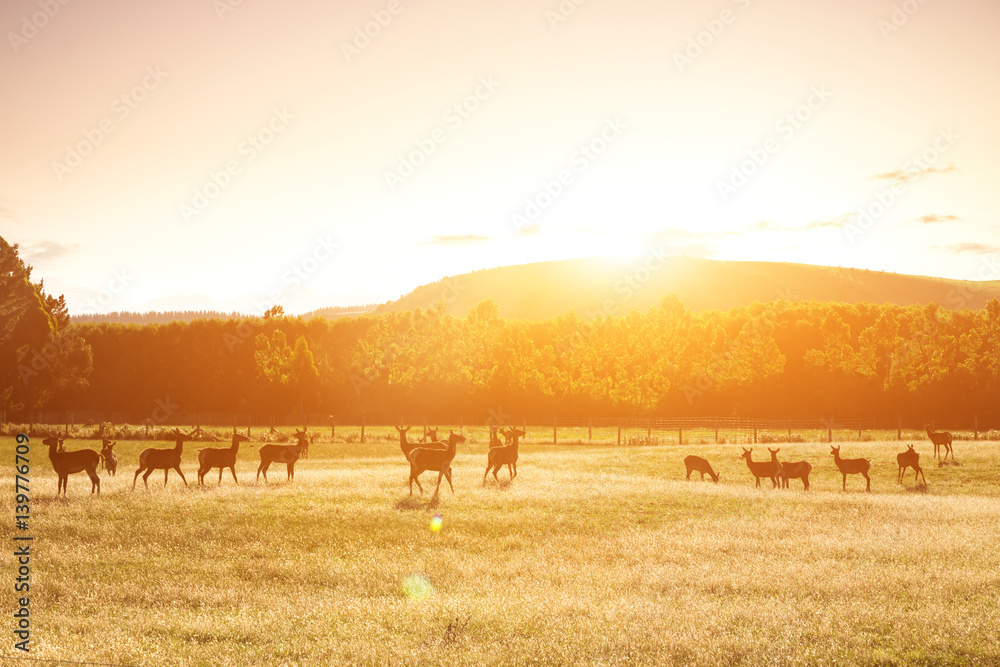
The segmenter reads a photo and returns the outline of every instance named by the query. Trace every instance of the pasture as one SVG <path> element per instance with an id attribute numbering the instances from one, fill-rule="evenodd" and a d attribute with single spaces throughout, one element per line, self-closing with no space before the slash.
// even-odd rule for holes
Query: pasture
<path id="1" fill-rule="evenodd" d="M 172 472 L 166 489 L 159 471 L 131 491 L 139 453 L 152 443 L 118 441 L 118 477 L 101 472 L 102 494 L 92 498 L 86 474 L 70 475 L 68 499 L 56 499 L 56 478 L 40 438 L 32 438 L 32 657 L 141 665 L 514 664 L 870 665 L 997 664 L 1000 660 L 1000 448 L 996 442 L 955 442 L 956 465 L 937 467 L 927 438 L 905 441 L 841 442 L 842 456 L 871 458 L 872 493 L 859 476 L 849 476 L 845 493 L 826 442 L 781 444 L 781 460 L 809 460 L 813 466 L 809 492 L 795 479 L 788 490 L 756 489 L 737 444 L 693 444 L 646 447 L 522 444 L 516 481 L 482 484 L 487 445 L 481 435 L 460 446 L 453 467 L 455 496 L 444 485 L 437 506 L 427 507 L 437 474 L 424 473 L 425 496 L 407 497 L 408 469 L 394 431 L 371 427 L 370 442 L 315 442 L 288 484 L 283 467 L 272 468 L 269 485 L 255 483 L 258 442 L 242 443 L 236 469 L 240 485 L 212 470 L 203 489 L 196 486 L 197 448 L 227 444 L 186 443 L 181 465 L 189 488 Z M 928 486 L 915 487 L 912 472 L 898 485 L 896 457 L 912 441 L 920 455 Z M 705 456 L 720 475 L 719 484 L 684 479 L 687 454 Z M 7 480 L 13 478 L 14 438 L 1 438 L 0 463 Z M 12 484 L 8 484 L 0 512 L 14 516 Z M 7 609 L 14 608 L 13 568 L 7 567 Z M 66 449 L 100 448 L 100 442 L 71 440 Z M 757 445 L 754 460 L 768 459 L 767 446 Z M 14 655 L 10 633 L 0 655 Z"/>

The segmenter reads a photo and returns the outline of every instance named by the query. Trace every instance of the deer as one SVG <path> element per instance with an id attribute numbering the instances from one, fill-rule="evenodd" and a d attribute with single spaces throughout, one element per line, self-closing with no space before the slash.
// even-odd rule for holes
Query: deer
<path id="1" fill-rule="evenodd" d="M 218 486 L 221 486 L 221 480 L 225 469 L 229 468 L 237 486 L 238 481 L 235 471 L 235 464 L 240 443 L 248 441 L 250 437 L 237 433 L 234 427 L 231 448 L 205 448 L 198 451 L 199 466 L 198 473 L 198 482 L 200 486 L 204 485 L 204 476 L 213 468 L 219 468 L 219 475 Z"/>
<path id="2" fill-rule="evenodd" d="M 436 442 L 437 428 L 433 429 L 428 429 L 428 435 L 433 434 L 435 439 L 427 443 L 423 443 L 409 442 L 406 437 L 406 433 L 411 428 L 410 426 L 404 427 L 395 426 L 400 438 L 400 447 L 405 457 L 409 460 L 409 455 L 412 450 L 419 446 L 426 446 L 432 448 L 444 449 L 444 443 Z"/>
<path id="3" fill-rule="evenodd" d="M 805 461 L 795 462 L 779 462 L 777 455 L 781 448 L 774 450 L 768 448 L 773 462 L 777 464 L 777 477 L 780 488 L 789 488 L 789 479 L 796 478 L 802 479 L 805 491 L 809 489 L 809 480 L 808 478 L 812 468 L 811 464 Z"/>
<path id="4" fill-rule="evenodd" d="M 485 484 L 488 473 L 492 469 L 495 480 L 499 481 L 497 473 L 503 466 L 507 464 L 511 482 L 517 474 L 516 465 L 518 458 L 519 445 L 518 440 L 526 432 L 513 429 L 503 434 L 508 444 L 501 445 L 496 433 L 501 429 L 497 427 L 491 427 L 491 439 L 487 466 L 484 474 L 483 483 Z"/>
<path id="5" fill-rule="evenodd" d="M 50 437 L 43 440 L 43 444 L 49 446 L 49 456 L 58 479 L 57 486 L 57 498 L 60 493 L 65 497 L 67 492 L 68 475 L 75 473 L 85 471 L 91 480 L 92 484 L 91 494 L 100 494 L 100 479 L 97 474 L 97 470 L 100 460 L 100 454 L 92 449 L 66 451 L 63 447 L 64 440 L 54 437 Z"/>
<path id="6" fill-rule="evenodd" d="M 425 433 L 422 437 L 420 442 L 421 444 L 437 442 L 438 440 L 438 435 L 439 427 L 435 428 L 427 428 Z"/>
<path id="7" fill-rule="evenodd" d="M 742 448 L 744 453 L 740 456 L 745 460 L 750 471 L 756 477 L 756 487 L 760 488 L 760 478 L 770 478 L 773 484 L 772 488 L 777 487 L 777 465 L 774 461 L 756 462 L 752 460 L 752 449 Z"/>
<path id="8" fill-rule="evenodd" d="M 850 474 L 861 474 L 867 480 L 866 491 L 870 492 L 870 478 L 868 473 L 870 469 L 870 461 L 866 459 L 840 459 L 840 447 L 831 447 L 831 453 L 834 457 L 835 463 L 842 474 L 843 478 L 843 490 L 846 490 L 846 477 Z"/>
<path id="9" fill-rule="evenodd" d="M 932 442 L 934 446 L 934 454 L 935 458 L 939 458 L 939 453 L 941 446 L 945 450 L 943 461 L 946 461 L 950 452 L 954 463 L 954 458 L 952 446 L 953 439 L 951 432 L 936 432 L 932 431 L 929 425 L 925 425 L 925 429 L 929 438 Z"/>
<path id="10" fill-rule="evenodd" d="M 146 472 L 143 476 L 144 484 L 148 490 L 148 478 L 154 470 L 164 469 L 164 487 L 167 483 L 169 471 L 173 469 L 180 475 L 184 484 L 188 485 L 184 476 L 179 466 L 184 442 L 194 440 L 193 434 L 189 435 L 182 433 L 178 428 L 172 430 L 175 440 L 175 448 L 168 449 L 147 448 L 140 453 L 139 460 L 139 468 L 134 475 L 133 484 L 134 490 L 139 473 Z"/>
<path id="11" fill-rule="evenodd" d="M 706 473 L 709 475 L 714 483 L 718 483 L 719 476 L 712 468 L 708 461 L 701 457 L 690 455 L 684 458 L 687 475 L 686 479 L 690 480 L 691 473 L 695 471 L 700 472 L 702 481 Z"/>
<path id="12" fill-rule="evenodd" d="M 439 490 L 442 477 L 446 478 L 454 495 L 454 491 L 451 478 L 451 464 L 457 452 L 457 444 L 466 440 L 464 436 L 457 434 L 452 430 L 449 435 L 445 450 L 428 447 L 417 447 L 412 449 L 408 457 L 410 464 L 410 476 L 409 480 L 410 496 L 412 496 L 412 486 L 415 481 L 422 495 L 423 490 L 418 478 L 421 473 L 429 470 L 439 472 L 436 489 L 432 500 L 438 497 Z"/>
<path id="13" fill-rule="evenodd" d="M 911 443 L 906 451 L 897 454 L 897 460 L 899 469 L 897 482 L 901 484 L 903 481 L 904 472 L 907 467 L 912 467 L 915 471 L 915 485 L 917 482 L 918 478 L 923 478 L 924 485 L 926 486 L 926 479 L 919 464 L 919 454 L 914 449 Z"/>
<path id="14" fill-rule="evenodd" d="M 118 443 L 107 440 L 103 440 L 102 447 L 100 454 L 102 464 L 111 476 L 116 476 L 117 462 L 117 458 L 113 451 L 114 446 Z"/>
<path id="15" fill-rule="evenodd" d="M 259 450 L 260 462 L 257 472 L 257 482 L 262 472 L 267 483 L 267 471 L 272 462 L 286 463 L 287 469 L 286 481 L 294 479 L 294 465 L 304 450 L 308 448 L 308 438 L 305 430 L 300 431 L 296 430 L 294 434 L 298 441 L 296 445 L 276 445 L 270 444 L 261 446 Z"/>

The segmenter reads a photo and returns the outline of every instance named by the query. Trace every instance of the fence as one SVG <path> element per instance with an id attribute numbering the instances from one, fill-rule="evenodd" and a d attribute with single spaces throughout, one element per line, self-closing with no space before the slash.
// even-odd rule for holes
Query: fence
<path id="1" fill-rule="evenodd" d="M 741 443 L 750 444 L 784 442 L 853 440 L 897 439 L 925 438 L 923 422 L 905 421 L 900 417 L 852 419 L 819 418 L 807 419 L 702 418 L 569 418 L 505 417 L 499 422 L 495 415 L 471 419 L 457 415 L 452 419 L 430 423 L 425 418 L 398 419 L 397 424 L 407 423 L 425 429 L 430 425 L 486 432 L 489 425 L 516 425 L 527 431 L 529 440 L 536 442 L 614 444 L 618 445 L 645 444 Z M 280 416 L 239 413 L 200 413 L 172 412 L 155 419 L 147 414 L 108 411 L 38 412 L 0 410 L 0 427 L 23 426 L 29 431 L 58 431 L 68 437 L 92 427 L 90 434 L 104 434 L 105 425 L 116 426 L 128 425 L 148 439 L 164 426 L 232 428 L 273 431 L 279 428 L 302 427 L 321 432 L 328 428 L 331 440 L 360 430 L 360 437 L 352 436 L 364 443 L 367 431 L 392 430 L 393 424 L 384 420 L 369 423 L 364 417 L 353 422 L 341 421 L 336 416 L 313 413 Z M 936 422 L 932 424 L 935 430 L 950 430 L 956 438 L 979 439 L 980 435 L 1000 428 L 999 413 Z"/>

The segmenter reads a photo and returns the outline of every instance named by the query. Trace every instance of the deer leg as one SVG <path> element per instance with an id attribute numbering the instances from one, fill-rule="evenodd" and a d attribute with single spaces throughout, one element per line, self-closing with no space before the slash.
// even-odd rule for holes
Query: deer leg
<path id="1" fill-rule="evenodd" d="M 219 486 L 221 486 L 221 480 L 223 475 L 224 469 L 224 467 L 220 466 L 219 471 L 218 487 Z"/>
<path id="2" fill-rule="evenodd" d="M 168 475 L 169 471 L 169 468 L 165 468 L 164 471 L 164 486 L 168 485 L 167 484 Z"/>
<path id="3" fill-rule="evenodd" d="M 870 478 L 867 472 L 862 472 L 862 473 L 865 478 L 867 483 L 866 486 L 866 491 L 870 492 Z"/>
<path id="4" fill-rule="evenodd" d="M 92 470 L 88 470 L 88 474 L 92 482 L 92 495 L 96 489 L 97 495 L 100 495 L 100 480 L 97 474 L 96 467 Z"/>
<path id="5" fill-rule="evenodd" d="M 847 475 L 846 473 L 842 473 L 843 479 L 843 490 L 846 491 L 846 479 Z"/>
<path id="6" fill-rule="evenodd" d="M 153 470 L 152 468 L 148 468 L 143 476 L 144 484 L 147 489 L 148 489 L 148 477 L 152 474 Z"/>
<path id="7" fill-rule="evenodd" d="M 452 493 L 454 496 L 454 491 L 452 483 L 451 469 L 450 466 L 443 472 L 447 480 Z"/>
<path id="8" fill-rule="evenodd" d="M 174 469 L 181 477 L 184 483 L 186 487 L 188 484 L 179 466 L 175 466 Z"/>
<path id="9" fill-rule="evenodd" d="M 239 483 L 237 477 L 235 473 L 235 468 L 234 466 L 230 466 L 230 468 L 234 481 L 238 486 Z M 221 484 L 221 469 L 220 471 L 220 486 Z"/>
<path id="10" fill-rule="evenodd" d="M 484 473 L 483 481 L 483 485 L 485 485 L 487 477 L 491 467 L 491 463 L 488 463 Z"/>
<path id="11" fill-rule="evenodd" d="M 499 482 L 498 475 L 499 470 L 502 468 L 502 464 L 495 464 L 493 468 L 493 475 L 496 481 Z"/>
<path id="12" fill-rule="evenodd" d="M 513 467 L 513 474 L 511 478 L 512 479 L 517 476 L 517 467 L 516 462 L 515 462 L 511 464 Z"/>
<path id="13" fill-rule="evenodd" d="M 290 480 L 294 478 L 294 463 L 286 463 L 287 471 L 286 481 Z"/>

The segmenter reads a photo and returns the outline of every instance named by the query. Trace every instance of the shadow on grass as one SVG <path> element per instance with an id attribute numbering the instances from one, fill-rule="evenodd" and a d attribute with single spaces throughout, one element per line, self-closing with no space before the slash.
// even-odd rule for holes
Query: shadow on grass
<path id="1" fill-rule="evenodd" d="M 507 479 L 496 479 L 492 482 L 486 481 L 483 484 L 484 487 L 491 486 L 500 490 L 506 490 L 510 488 L 513 484 L 513 480 L 509 478 Z"/>
<path id="2" fill-rule="evenodd" d="M 438 504 L 438 497 L 432 497 L 429 502 L 422 497 L 414 497 L 408 496 L 396 502 L 395 509 L 401 511 L 424 510 L 436 508 Z"/>

